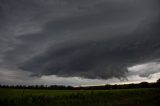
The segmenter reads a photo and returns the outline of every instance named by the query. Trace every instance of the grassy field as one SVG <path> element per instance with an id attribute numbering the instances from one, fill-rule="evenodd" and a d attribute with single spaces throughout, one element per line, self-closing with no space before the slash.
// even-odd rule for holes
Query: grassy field
<path id="1" fill-rule="evenodd" d="M 93 90 L 95 91 L 87 90 L 50 90 L 30 89 L 13 89 L 9 88 L 3 89 L 5 88 L 0 88 L 0 106 L 160 106 L 160 89 L 156 88 L 144 89 L 136 89 L 116 90 Z"/>

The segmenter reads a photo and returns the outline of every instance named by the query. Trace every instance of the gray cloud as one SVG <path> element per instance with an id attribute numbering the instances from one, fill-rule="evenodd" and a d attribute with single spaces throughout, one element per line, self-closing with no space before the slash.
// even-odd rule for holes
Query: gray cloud
<path id="1" fill-rule="evenodd" d="M 113 77 L 119 77 L 117 78 L 125 77 L 125 74 L 127 71 L 126 67 L 132 66 L 132 65 L 145 62 L 152 61 L 155 59 L 159 58 L 160 43 L 159 42 L 160 38 L 159 36 L 160 32 L 156 29 L 159 25 L 158 21 L 152 25 L 149 26 L 149 30 L 143 27 L 138 29 L 138 32 L 136 32 L 130 35 L 126 35 L 98 41 L 86 41 L 82 43 L 80 42 L 74 42 L 67 44 L 68 42 L 63 44 L 62 48 L 59 46 L 55 51 L 55 46 L 49 50 L 39 56 L 37 56 L 33 58 L 22 66 L 22 69 L 29 70 L 39 75 L 43 74 L 47 75 L 54 74 L 60 76 L 79 76 L 89 78 L 100 78 L 105 79 Z M 141 32 L 143 33 L 138 33 Z"/>
<path id="2" fill-rule="evenodd" d="M 159 0 L 152 1 L 146 0 L 137 1 L 129 0 L 91 0 L 83 0 L 79 1 L 69 0 L 19 0 L 15 1 L 11 0 L 6 1 L 4 0 L 0 0 L 0 22 L 2 23 L 0 26 L 0 49 L 0 60 L 1 66 L 11 69 L 15 68 L 31 72 L 36 76 L 51 75 L 55 75 L 63 77 L 73 77 L 75 76 L 93 79 L 108 79 L 114 77 L 121 79 L 125 78 L 128 71 L 127 67 L 142 63 L 156 61 L 159 57 L 160 49 L 159 25 L 160 27 L 159 12 Z"/>
<path id="3" fill-rule="evenodd" d="M 160 67 L 159 62 L 151 62 L 153 63 L 148 63 L 136 65 L 128 68 L 129 72 L 128 74 L 133 75 L 139 75 L 141 77 L 149 77 L 149 79 L 151 75 L 154 74 L 159 73 Z"/>

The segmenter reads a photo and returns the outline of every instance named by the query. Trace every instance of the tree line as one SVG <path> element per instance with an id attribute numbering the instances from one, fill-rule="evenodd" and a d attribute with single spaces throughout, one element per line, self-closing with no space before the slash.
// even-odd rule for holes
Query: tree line
<path id="1" fill-rule="evenodd" d="M 45 85 L 0 85 L 0 88 L 14 88 L 18 89 L 16 88 L 21 89 L 44 89 L 59 90 L 103 90 L 118 89 L 126 89 L 141 88 L 160 88 L 160 79 L 158 79 L 157 82 L 151 83 L 146 82 L 142 82 L 137 84 L 131 83 L 133 84 L 126 84 L 116 85 L 118 84 L 112 85 L 108 84 L 101 86 L 91 86 L 81 87 L 83 86 L 75 87 L 71 86 L 57 85 L 53 85 L 49 86 Z"/>

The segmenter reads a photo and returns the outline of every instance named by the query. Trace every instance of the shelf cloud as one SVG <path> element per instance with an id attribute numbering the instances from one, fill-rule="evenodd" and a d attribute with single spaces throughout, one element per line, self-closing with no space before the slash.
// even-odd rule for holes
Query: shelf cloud
<path id="1" fill-rule="evenodd" d="M 13 70 L 24 71 L 32 73 L 28 77 L 40 76 L 38 77 L 54 75 L 58 77 L 77 77 L 91 79 L 102 79 L 104 80 L 113 78 L 117 78 L 121 80 L 127 79 L 128 73 L 134 75 L 140 75 L 140 77 L 145 77 L 139 72 L 129 73 L 129 68 L 140 64 L 155 63 L 159 63 L 160 45 L 160 33 L 159 29 L 160 25 L 160 2 L 157 0 L 150 1 L 150 0 L 98 0 L 83 0 L 79 1 L 71 0 L 18 0 L 15 1 L 11 0 L 0 0 L 0 52 L 0 68 L 12 71 Z M 147 75 L 154 74 L 147 70 L 142 70 Z M 158 64 L 154 64 L 155 68 Z M 150 68 L 151 71 L 155 69 Z"/>

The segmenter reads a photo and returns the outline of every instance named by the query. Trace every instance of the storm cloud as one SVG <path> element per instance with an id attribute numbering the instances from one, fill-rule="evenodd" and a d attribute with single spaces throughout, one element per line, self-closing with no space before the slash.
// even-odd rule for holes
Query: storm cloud
<path id="1" fill-rule="evenodd" d="M 59 77 L 79 77 L 93 79 L 111 79 L 109 78 L 127 79 L 128 67 L 131 67 L 135 65 L 153 62 L 159 62 L 160 44 L 160 4 L 158 0 L 149 1 L 151 0 L 100 0 L 82 0 L 80 1 L 70 0 L 15 0 L 17 1 L 10 0 L 0 0 L 0 51 L 0 67 L 10 70 L 19 70 L 31 72 L 31 76 L 55 75 Z M 151 72 L 147 71 L 148 74 L 154 74 Z"/>
<path id="2" fill-rule="evenodd" d="M 130 35 L 125 35 L 116 37 L 112 37 L 107 39 L 101 40 L 91 40 L 83 41 L 83 43 L 74 41 L 70 44 L 69 42 L 66 42 L 60 46 L 57 45 L 58 48 L 54 47 L 50 47 L 50 49 L 44 53 L 34 57 L 30 60 L 24 63 L 24 64 L 21 69 L 27 70 L 31 70 L 36 73 L 41 75 L 45 74 L 46 75 L 54 74 L 60 76 L 76 76 L 90 78 L 98 78 L 107 79 L 112 77 L 123 78 L 124 78 L 126 73 L 127 73 L 127 67 L 130 67 L 137 64 L 153 61 L 157 61 L 157 59 L 159 59 L 160 48 L 159 50 L 160 46 L 159 39 L 160 41 L 160 35 L 159 37 L 160 32 L 156 29 L 160 24 L 156 22 L 150 29 L 145 29 L 144 33 L 143 29 L 140 28 L 137 30 L 143 33 L 137 33 L 137 31 L 136 31 Z"/>

